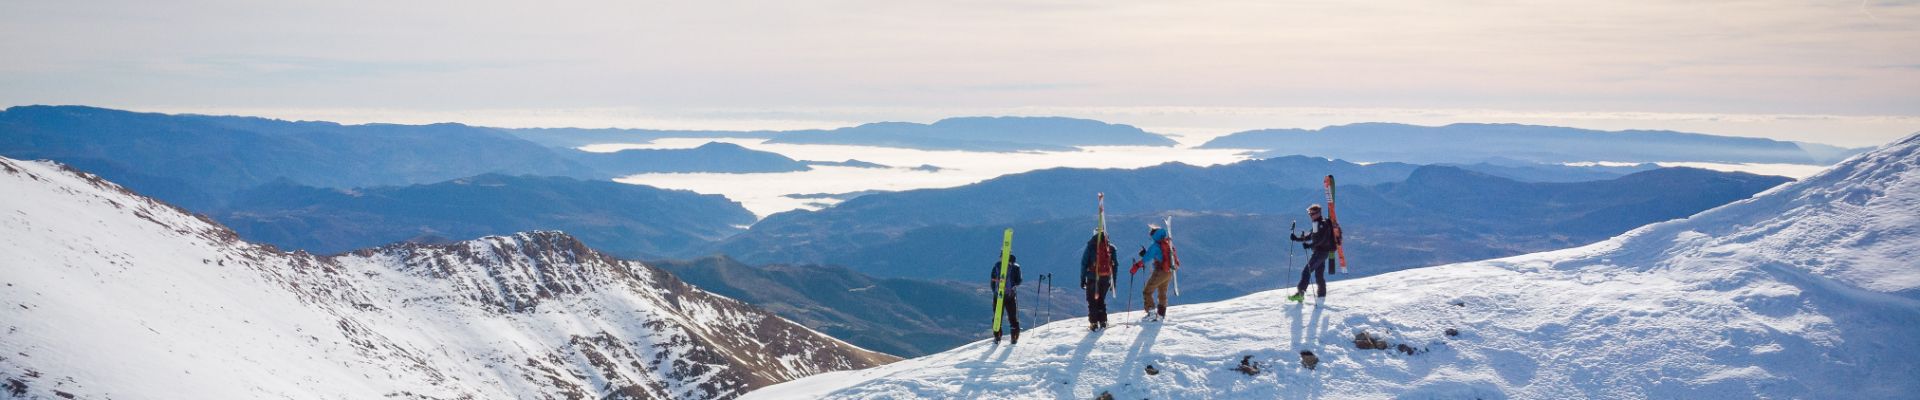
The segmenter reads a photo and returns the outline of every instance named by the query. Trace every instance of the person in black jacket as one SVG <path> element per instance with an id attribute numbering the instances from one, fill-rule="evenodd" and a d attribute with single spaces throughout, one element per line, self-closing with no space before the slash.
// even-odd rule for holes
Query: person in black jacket
<path id="1" fill-rule="evenodd" d="M 1020 334 L 1020 325 L 1016 310 L 1017 308 L 1015 294 L 1019 291 L 1014 288 L 1022 283 L 1022 277 L 1020 267 L 1014 255 L 1008 255 L 1007 275 L 1008 279 L 1002 298 L 1002 308 L 1006 322 L 1006 326 L 1011 333 L 1011 343 L 1017 344 Z M 996 261 L 990 274 L 990 291 L 1001 290 L 1001 264 Z M 994 330 L 994 340 L 997 344 L 1002 336 L 1002 330 Z"/>
<path id="2" fill-rule="evenodd" d="M 1080 287 L 1085 290 L 1088 306 L 1090 330 L 1096 330 L 1107 326 L 1107 311 L 1106 304 L 1112 287 L 1113 275 L 1116 265 L 1117 250 L 1107 239 L 1104 232 L 1097 231 L 1086 245 L 1081 262 L 1082 266 Z"/>
<path id="3" fill-rule="evenodd" d="M 1302 246 L 1312 252 L 1308 262 L 1305 266 L 1295 294 L 1287 298 L 1292 301 L 1302 301 L 1311 276 L 1318 284 L 1317 297 L 1325 298 L 1327 292 L 1325 274 L 1328 264 L 1330 254 L 1337 249 L 1335 230 L 1331 220 L 1321 217 L 1321 205 L 1315 204 L 1308 207 L 1308 214 L 1313 223 L 1312 230 L 1303 234 L 1290 234 L 1291 241 L 1301 242 Z"/>

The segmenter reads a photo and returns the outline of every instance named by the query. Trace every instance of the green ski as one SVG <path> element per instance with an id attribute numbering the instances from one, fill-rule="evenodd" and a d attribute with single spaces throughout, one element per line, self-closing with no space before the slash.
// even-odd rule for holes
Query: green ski
<path id="1" fill-rule="evenodd" d="M 1002 318 L 1004 313 L 1003 306 L 1005 290 L 1008 279 L 1007 274 L 1010 263 L 1011 248 L 1013 239 L 1013 229 L 1009 228 L 1005 230 L 1000 260 L 1000 281 L 998 286 L 995 290 L 994 309 L 992 332 L 997 339 L 1001 330 Z"/>

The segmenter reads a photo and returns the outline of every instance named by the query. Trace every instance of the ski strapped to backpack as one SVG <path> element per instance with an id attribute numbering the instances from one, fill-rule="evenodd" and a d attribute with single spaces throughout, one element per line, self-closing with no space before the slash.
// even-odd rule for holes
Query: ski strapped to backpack
<path id="1" fill-rule="evenodd" d="M 1110 243 L 1106 230 L 1104 211 L 1104 193 L 1097 193 L 1098 210 L 1097 239 L 1094 250 L 1096 254 L 1094 270 L 1096 288 L 1099 277 L 1112 277 L 1116 268 L 1114 254 L 1108 251 Z M 1113 286 L 1109 283 L 1108 291 L 1096 294 L 1096 298 L 1106 299 Z"/>
<path id="2" fill-rule="evenodd" d="M 1107 250 L 1111 247 L 1110 239 L 1106 229 L 1104 210 L 1104 194 L 1099 194 L 1099 218 L 1097 230 L 1099 239 L 1096 244 L 1096 266 L 1095 270 L 1096 276 L 1112 276 L 1116 267 L 1113 253 Z"/>
<path id="3" fill-rule="evenodd" d="M 1327 175 L 1324 181 L 1327 200 L 1328 217 L 1333 229 L 1333 236 L 1341 273 L 1347 273 L 1347 263 L 1342 244 L 1343 238 L 1343 233 L 1338 221 L 1335 209 L 1335 181 L 1333 175 Z"/>
<path id="4" fill-rule="evenodd" d="M 1161 246 L 1161 251 L 1164 263 L 1172 274 L 1171 277 L 1174 296 L 1180 296 L 1178 274 L 1179 261 L 1176 250 L 1172 243 L 1174 238 L 1171 224 L 1172 216 L 1166 216 L 1163 222 L 1167 232 L 1167 236 L 1163 243 L 1157 243 L 1156 245 Z"/>
<path id="5" fill-rule="evenodd" d="M 1006 286 L 1009 279 L 1007 275 L 1010 263 L 1011 249 L 1013 238 L 1013 228 L 1007 228 L 1004 233 L 1003 243 L 1000 260 L 999 284 L 995 291 L 994 310 L 992 329 L 992 333 L 996 335 L 996 342 L 1001 329 Z"/>

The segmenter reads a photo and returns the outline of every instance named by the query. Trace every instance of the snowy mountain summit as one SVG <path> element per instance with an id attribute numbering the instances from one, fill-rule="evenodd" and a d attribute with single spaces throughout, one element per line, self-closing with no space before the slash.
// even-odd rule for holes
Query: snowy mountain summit
<path id="1" fill-rule="evenodd" d="M 0 338 L 0 394 L 36 398 L 344 398 L 525 398 L 732 398 L 754 388 L 822 372 L 870 367 L 896 359 L 841 342 L 735 300 L 701 291 L 656 268 L 603 255 L 560 232 L 533 232 L 441 245 L 400 244 L 331 257 L 286 252 L 240 240 L 233 232 L 205 218 L 135 194 L 102 179 L 51 163 L 0 160 L 0 310 L 4 320 Z"/>
<path id="2" fill-rule="evenodd" d="M 1911 398 L 1920 387 L 1920 243 L 1920 134 L 1841 162 L 1826 172 L 1689 218 L 1650 225 L 1590 246 L 1486 261 L 1437 266 L 1332 283 L 1328 300 L 1301 305 L 1283 300 L 1292 290 L 1259 293 L 1227 301 L 1172 307 L 1165 322 L 1128 322 L 1091 334 L 1082 320 L 1063 321 L 1028 331 L 1018 345 L 978 342 L 942 353 L 865 370 L 828 373 L 761 389 L 746 398 L 1138 398 L 1438 398 L 1442 399 Z M 1113 315 L 1115 321 L 1138 321 L 1140 312 Z"/>

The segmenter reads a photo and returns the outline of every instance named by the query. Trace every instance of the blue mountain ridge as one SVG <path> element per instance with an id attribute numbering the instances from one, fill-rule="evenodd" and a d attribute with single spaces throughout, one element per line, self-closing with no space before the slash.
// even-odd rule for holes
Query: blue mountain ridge
<path id="1" fill-rule="evenodd" d="M 1593 162 L 1677 162 L 1829 164 L 1867 149 L 1844 149 L 1821 145 L 1806 145 L 1769 139 L 1722 136 L 1669 131 L 1641 130 L 1607 131 L 1536 125 L 1465 123 L 1429 126 L 1388 123 L 1357 123 L 1316 129 L 1268 129 L 1239 132 L 1216 138 L 1200 146 L 1204 148 L 1235 148 L 1263 150 L 1264 155 L 1285 155 L 1300 154 L 1361 161 L 1393 161 L 1419 163 L 1475 163 L 1494 158 L 1514 159 L 1540 163 Z"/>

